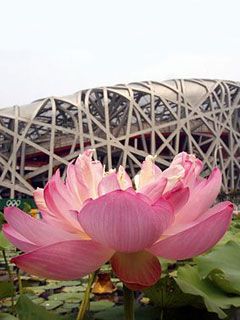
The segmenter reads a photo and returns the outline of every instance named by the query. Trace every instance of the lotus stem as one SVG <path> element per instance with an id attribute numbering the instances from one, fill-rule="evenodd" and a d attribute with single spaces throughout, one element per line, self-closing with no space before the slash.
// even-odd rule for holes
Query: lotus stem
<path id="1" fill-rule="evenodd" d="M 84 294 L 83 300 L 82 300 L 76 320 L 83 320 L 86 314 L 86 313 L 89 309 L 90 302 L 90 298 L 91 288 L 96 276 L 96 272 L 89 274 L 89 276 L 88 281 L 85 293 Z"/>
<path id="2" fill-rule="evenodd" d="M 124 303 L 124 310 L 125 320 L 133 320 L 135 319 L 134 314 L 134 295 L 133 291 L 128 288 L 124 285 L 123 285 Z"/>
<path id="3" fill-rule="evenodd" d="M 12 273 L 7 259 L 5 250 L 2 250 L 2 252 L 6 268 L 8 274 L 9 280 L 12 285 L 13 289 L 14 287 L 14 282 Z M 11 296 L 11 306 L 13 312 L 14 309 L 14 292 Z"/>
<path id="4" fill-rule="evenodd" d="M 17 270 L 17 274 L 18 282 L 19 294 L 22 295 L 23 293 L 23 289 L 21 277 L 19 270 L 18 268 Z"/>

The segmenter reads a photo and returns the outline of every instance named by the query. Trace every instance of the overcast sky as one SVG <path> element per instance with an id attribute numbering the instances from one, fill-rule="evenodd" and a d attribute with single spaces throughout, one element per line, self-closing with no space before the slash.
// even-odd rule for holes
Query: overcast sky
<path id="1" fill-rule="evenodd" d="M 59 96 L 73 93 L 78 90 L 96 86 L 147 80 L 162 80 L 172 78 L 196 77 L 240 80 L 240 0 L 234 0 L 112 0 L 20 0 L 0 0 L 1 7 L 0 16 L 0 107 L 29 103 L 35 99 L 52 95 Z"/>

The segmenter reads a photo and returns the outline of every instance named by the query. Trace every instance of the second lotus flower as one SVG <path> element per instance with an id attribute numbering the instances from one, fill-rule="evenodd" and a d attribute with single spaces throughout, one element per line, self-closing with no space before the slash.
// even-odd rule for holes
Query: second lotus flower
<path id="1" fill-rule="evenodd" d="M 92 150 L 88 150 L 78 157 L 77 161 L 68 165 L 66 182 L 61 179 L 59 171 L 51 178 L 44 189 L 37 189 L 34 193 L 36 203 L 42 214 L 42 220 L 33 218 L 16 208 L 5 208 L 5 217 L 8 223 L 3 228 L 5 236 L 24 253 L 12 259 L 17 266 L 28 273 L 48 278 L 69 280 L 79 278 L 96 270 L 109 260 L 116 275 L 131 289 L 136 290 L 151 286 L 159 280 L 161 273 L 161 266 L 157 257 L 180 260 L 190 258 L 204 252 L 216 244 L 226 231 L 231 221 L 233 207 L 230 202 L 222 202 L 212 207 L 221 188 L 221 173 L 216 167 L 207 179 L 200 178 L 203 163 L 194 156 L 183 152 L 176 156 L 167 170 L 161 171 L 154 163 L 152 157 L 148 156 L 142 165 L 141 172 L 134 178 L 135 190 L 130 179 L 122 166 L 117 172 L 113 171 L 106 174 L 100 162 L 92 160 Z"/>

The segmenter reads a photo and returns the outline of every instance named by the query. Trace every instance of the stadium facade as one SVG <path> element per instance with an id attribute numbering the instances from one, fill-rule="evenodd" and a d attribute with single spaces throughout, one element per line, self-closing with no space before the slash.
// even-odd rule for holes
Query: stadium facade
<path id="1" fill-rule="evenodd" d="M 36 101 L 28 105 L 0 109 L 0 197 L 26 197 L 32 194 L 33 189 L 38 186 L 43 186 L 59 166 L 64 175 L 66 165 L 74 159 L 86 148 L 96 148 L 96 158 L 104 162 L 107 169 L 123 164 L 132 176 L 139 170 L 140 164 L 147 154 L 157 155 L 156 162 L 163 170 L 178 152 L 185 151 L 195 154 L 204 161 L 206 176 L 213 167 L 217 165 L 221 168 L 223 175 L 223 181 L 222 188 L 225 193 L 240 188 L 240 83 L 229 81 L 194 79 L 184 80 L 180 79 L 161 82 L 150 81 L 83 90 L 69 96 L 61 97 L 50 97 Z"/>

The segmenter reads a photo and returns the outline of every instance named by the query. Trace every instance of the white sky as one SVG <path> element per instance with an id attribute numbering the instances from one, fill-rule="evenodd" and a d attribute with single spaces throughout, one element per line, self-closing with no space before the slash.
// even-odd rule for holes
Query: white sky
<path id="1" fill-rule="evenodd" d="M 170 78 L 198 77 L 240 80 L 240 0 L 234 0 L 107 0 L 0 0 L 0 107 L 29 103 L 35 99 L 52 95 L 67 95 L 84 88 L 145 80 L 162 80 Z"/>

